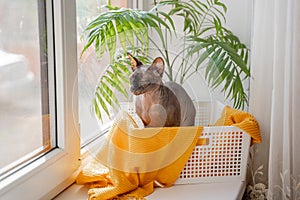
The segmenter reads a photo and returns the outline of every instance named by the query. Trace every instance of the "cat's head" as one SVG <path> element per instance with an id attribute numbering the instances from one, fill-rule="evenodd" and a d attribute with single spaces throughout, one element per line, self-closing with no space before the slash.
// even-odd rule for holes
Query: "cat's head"
<path id="1" fill-rule="evenodd" d="M 128 56 L 130 59 L 133 73 L 130 76 L 130 91 L 135 95 L 139 95 L 153 90 L 162 84 L 162 78 L 164 71 L 164 62 L 162 58 L 160 57 L 155 58 L 151 65 L 145 65 L 137 59 L 130 54 L 128 52 Z"/>

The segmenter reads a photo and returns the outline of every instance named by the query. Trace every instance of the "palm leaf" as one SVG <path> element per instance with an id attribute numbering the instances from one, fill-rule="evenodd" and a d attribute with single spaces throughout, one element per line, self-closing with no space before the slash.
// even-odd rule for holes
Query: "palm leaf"
<path id="1" fill-rule="evenodd" d="M 115 101 L 116 99 L 114 95 L 110 95 L 112 94 L 108 91 L 112 91 L 110 90 L 106 90 L 109 88 L 105 87 L 104 86 L 106 84 L 102 84 L 104 85 L 100 87 L 97 88 L 97 92 L 99 96 L 100 94 L 103 98 L 104 100 L 105 98 L 106 102 L 114 108 L 115 111 L 117 108 L 115 104 Z M 118 104 L 117 102 L 116 104 Z"/>
<path id="2" fill-rule="evenodd" d="M 126 51 L 127 41 L 126 32 L 124 28 L 123 29 L 123 24 L 119 21 L 121 21 L 121 18 L 118 18 L 120 19 L 115 21 L 118 34 L 120 43 L 122 47 L 124 52 Z"/>
<path id="3" fill-rule="evenodd" d="M 106 115 L 111 118 L 110 108 L 116 111 L 119 109 L 120 105 L 119 101 L 116 95 L 115 96 L 116 91 L 118 92 L 127 99 L 129 98 L 129 93 L 127 90 L 129 83 L 129 78 L 131 65 L 129 61 L 124 57 L 120 57 L 111 64 L 106 67 L 105 73 L 101 77 L 96 88 L 95 93 L 95 98 L 93 102 L 94 106 L 93 105 L 96 116 L 102 123 L 104 115 Z M 141 55 L 137 55 L 134 54 L 139 60 L 146 61 L 150 59 L 145 56 Z"/>
<path id="4" fill-rule="evenodd" d="M 100 92 L 100 94 L 104 96 L 108 95 L 108 96 L 104 98 L 108 100 L 106 101 L 111 104 L 115 110 L 116 109 L 118 108 L 114 105 L 116 104 L 118 106 L 119 106 L 119 102 L 118 102 L 117 98 L 114 93 L 105 82 L 102 82 L 100 86 L 97 88 L 96 92 Z"/>
<path id="5" fill-rule="evenodd" d="M 110 117 L 110 113 L 106 103 L 105 104 L 104 98 L 99 95 L 99 93 L 95 93 L 96 99 L 95 97 L 96 101 L 95 101 L 96 103 L 98 108 L 99 108 L 99 104 L 100 105 L 108 116 Z M 97 116 L 98 118 L 102 116 Z M 100 120 L 102 121 L 102 117 Z M 100 112 L 101 114 L 101 109 Z"/>
<path id="6" fill-rule="evenodd" d="M 103 122 L 103 120 L 101 112 L 99 105 L 99 104 L 96 99 L 95 97 L 93 101 L 93 102 L 95 114 L 100 121 Z"/>
<path id="7" fill-rule="evenodd" d="M 225 14 L 227 10 L 226 5 L 218 1 L 206 1 L 206 3 L 196 0 L 192 0 L 187 2 L 183 1 L 163 0 L 159 2 L 159 5 L 170 5 L 174 7 L 168 13 L 170 16 L 175 15 L 180 16 L 184 18 L 184 31 L 188 30 L 187 33 L 192 33 L 195 35 L 199 35 L 199 33 L 203 34 L 209 31 L 213 27 L 218 28 L 214 24 L 215 19 L 220 23 L 226 19 Z M 209 24 L 207 25 L 205 27 L 205 24 Z"/>
<path id="8" fill-rule="evenodd" d="M 251 77 L 249 68 L 247 65 L 246 59 L 248 59 L 248 49 L 233 35 L 226 35 L 225 39 L 222 37 L 218 38 L 214 37 L 209 37 L 206 39 L 195 37 L 190 37 L 189 40 L 192 44 L 188 47 L 192 50 L 190 51 L 193 52 L 193 49 L 203 49 L 203 46 L 205 46 L 205 52 L 199 57 L 196 63 L 197 70 L 203 63 L 207 58 L 209 61 L 206 67 L 205 73 L 205 77 L 211 87 L 215 88 L 219 86 L 224 82 L 223 90 L 226 94 L 226 98 L 230 98 L 233 100 L 235 108 L 243 108 L 247 103 L 247 99 L 246 90 L 243 85 L 242 79 L 241 77 L 247 78 Z M 191 53 L 189 56 L 192 56 L 194 53 Z M 192 41 L 198 41 L 196 43 Z M 223 41 L 226 39 L 226 42 Z"/>
<path id="9" fill-rule="evenodd" d="M 114 24 L 110 21 L 107 26 L 106 29 L 107 27 L 106 34 L 106 42 L 110 56 L 112 62 L 113 56 L 115 54 L 116 50 L 116 43 L 117 33 L 116 35 L 117 31 L 115 29 Z"/>
<path id="10" fill-rule="evenodd" d="M 125 96 L 126 98 L 128 97 L 128 93 L 126 89 L 119 78 L 118 74 L 115 74 L 109 71 L 105 72 L 109 75 L 105 76 L 104 74 L 103 78 L 108 83 L 119 92 Z"/>
<path id="11" fill-rule="evenodd" d="M 149 40 L 148 29 L 152 29 L 156 31 L 159 35 L 162 41 L 164 41 L 164 38 L 161 29 L 164 28 L 170 31 L 175 29 L 174 23 L 171 17 L 167 16 L 167 14 L 162 12 L 155 13 L 148 11 L 149 12 L 144 11 L 131 9 L 127 8 L 121 8 L 113 7 L 113 9 L 106 12 L 100 14 L 93 20 L 89 23 L 85 29 L 84 33 L 87 34 L 88 33 L 86 45 L 85 45 L 81 54 L 82 54 L 93 44 L 97 45 L 96 46 L 95 50 L 99 56 L 99 59 L 101 59 L 105 50 L 106 45 L 112 62 L 113 56 L 116 52 L 117 40 L 117 34 L 120 41 L 122 47 L 125 53 L 127 51 L 126 42 L 127 40 L 131 46 L 135 46 L 134 41 L 135 38 L 140 42 L 143 49 L 148 49 L 149 45 Z"/>

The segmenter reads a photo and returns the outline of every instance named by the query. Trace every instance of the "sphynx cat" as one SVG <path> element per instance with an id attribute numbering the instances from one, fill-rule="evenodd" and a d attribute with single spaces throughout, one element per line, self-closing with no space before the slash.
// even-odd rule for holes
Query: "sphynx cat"
<path id="1" fill-rule="evenodd" d="M 157 57 L 150 66 L 145 65 L 140 61 L 128 53 L 130 59 L 133 72 L 130 76 L 130 90 L 136 97 L 135 105 L 137 114 L 141 119 L 145 127 L 161 127 L 184 126 L 193 126 L 194 124 L 196 110 L 191 99 L 182 86 L 174 82 L 169 82 L 163 83 L 162 79 L 165 65 L 163 60 L 161 57 Z"/>

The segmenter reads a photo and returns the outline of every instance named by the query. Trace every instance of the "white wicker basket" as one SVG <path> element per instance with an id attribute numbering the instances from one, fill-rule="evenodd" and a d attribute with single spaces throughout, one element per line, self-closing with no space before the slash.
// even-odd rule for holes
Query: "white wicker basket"
<path id="1" fill-rule="evenodd" d="M 200 138 L 206 138 L 207 144 L 195 147 L 193 152 L 175 184 L 204 183 L 235 181 L 244 181 L 246 176 L 246 172 L 249 148 L 250 144 L 250 136 L 239 128 L 232 126 L 208 126 L 209 124 L 213 124 L 216 120 L 220 116 L 224 106 L 223 104 L 216 102 L 213 103 L 209 102 L 195 102 L 196 111 L 195 126 L 204 126 L 202 133 Z M 121 106 L 132 115 L 139 125 L 143 125 L 136 113 L 133 104 L 129 104 Z"/>
<path id="2" fill-rule="evenodd" d="M 185 166 L 179 178 L 176 182 L 176 184 L 194 183 L 205 183 L 233 181 L 239 180 L 241 181 L 245 180 L 249 147 L 250 143 L 250 139 L 249 135 L 238 128 L 233 126 L 220 126 L 216 127 L 204 127 L 200 138 L 207 138 L 209 142 L 205 145 L 195 147 L 193 152 Z"/>

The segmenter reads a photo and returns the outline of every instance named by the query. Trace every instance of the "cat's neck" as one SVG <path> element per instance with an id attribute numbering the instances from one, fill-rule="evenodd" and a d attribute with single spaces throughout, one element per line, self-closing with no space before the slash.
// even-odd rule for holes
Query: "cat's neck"
<path id="1" fill-rule="evenodd" d="M 144 92 L 144 96 L 145 98 L 150 97 L 156 98 L 161 96 L 164 95 L 166 88 L 167 87 L 162 84 L 157 84 L 157 85 L 152 88 L 152 89 L 145 93 Z"/>

